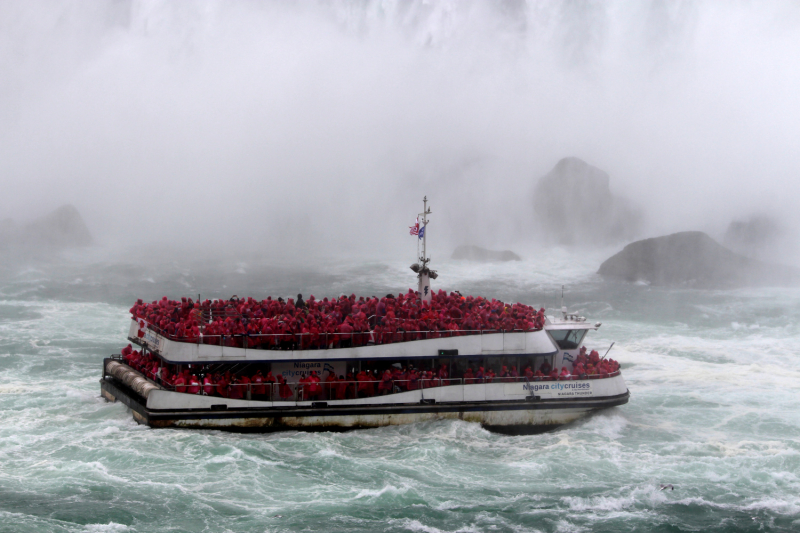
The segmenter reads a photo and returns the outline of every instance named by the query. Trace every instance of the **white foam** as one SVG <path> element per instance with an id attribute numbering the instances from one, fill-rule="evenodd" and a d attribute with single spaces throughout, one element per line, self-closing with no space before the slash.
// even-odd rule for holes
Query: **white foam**
<path id="1" fill-rule="evenodd" d="M 87 524 L 83 531 L 90 533 L 106 533 L 127 531 L 130 529 L 127 525 L 110 522 L 107 524 Z"/>
<path id="2" fill-rule="evenodd" d="M 477 533 L 483 530 L 473 525 L 463 526 L 450 531 L 437 528 L 433 526 L 426 525 L 416 519 L 411 519 L 405 518 L 400 520 L 392 519 L 387 522 L 391 525 L 395 525 L 409 531 L 425 533 Z M 490 525 L 489 530 L 494 529 Z"/>
<path id="3" fill-rule="evenodd" d="M 403 495 L 409 490 L 408 486 L 397 487 L 390 485 L 386 485 L 381 488 L 376 490 L 374 489 L 361 489 L 356 495 L 354 499 L 368 498 L 371 499 L 379 498 L 385 494 L 398 495 Z"/>
<path id="4" fill-rule="evenodd" d="M 599 497 L 586 498 L 574 497 L 563 497 L 562 499 L 569 507 L 573 511 L 584 511 L 588 510 L 599 511 L 618 511 L 627 509 L 633 506 L 636 502 L 633 496 L 617 497 L 609 497 L 601 496 Z"/>

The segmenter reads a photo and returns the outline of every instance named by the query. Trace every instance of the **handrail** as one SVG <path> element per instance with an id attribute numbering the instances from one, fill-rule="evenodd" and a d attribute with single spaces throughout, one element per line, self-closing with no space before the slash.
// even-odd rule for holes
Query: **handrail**
<path id="1" fill-rule="evenodd" d="M 165 390 L 183 393 L 196 394 L 232 399 L 239 399 L 275 401 L 298 401 L 352 399 L 379 396 L 442 387 L 489 384 L 571 381 L 581 381 L 593 379 L 604 379 L 618 376 L 622 373 L 618 370 L 605 375 L 586 375 L 563 378 L 535 377 L 531 379 L 525 376 L 497 377 L 490 380 L 483 378 L 426 378 L 398 380 L 345 380 L 310 382 L 297 381 L 280 383 L 275 381 L 267 381 L 260 383 L 225 383 L 228 396 L 221 396 L 217 393 L 219 383 L 192 385 L 186 383 L 177 386 L 173 381 L 168 383 L 148 372 L 143 372 L 148 378 L 160 384 Z M 230 391 L 240 389 L 241 396 L 231 397 Z M 199 389 L 198 393 L 188 393 L 189 387 Z M 334 386 L 336 390 L 336 398 L 330 398 Z M 254 390 L 265 390 L 264 394 L 254 394 Z M 383 383 L 391 383 L 390 387 L 380 385 Z M 212 394 L 207 394 L 207 388 L 211 388 Z M 442 381 L 449 382 L 442 385 Z"/>
<path id="2" fill-rule="evenodd" d="M 273 347 L 263 344 L 248 347 L 255 349 L 281 349 L 278 342 L 285 340 L 301 339 L 295 343 L 301 345 L 308 343 L 318 344 L 310 348 L 327 349 L 338 340 L 359 340 L 357 346 L 381 344 L 389 344 L 397 342 L 410 342 L 414 340 L 428 340 L 432 338 L 450 338 L 455 337 L 502 333 L 520 333 L 541 331 L 536 329 L 525 330 L 519 329 L 506 330 L 502 329 L 462 330 L 405 330 L 392 332 L 356 331 L 350 333 L 334 332 L 321 332 L 317 333 L 307 332 L 285 333 L 267 333 L 207 334 L 201 333 L 196 336 L 182 336 L 172 335 L 154 325 L 148 323 L 147 328 L 172 341 L 214 345 L 220 345 L 226 339 L 232 339 L 235 344 L 242 344 L 245 339 L 262 339 L 273 340 Z M 408 334 L 419 338 L 405 339 Z M 304 342 L 305 338 L 312 339 Z M 418 337 L 424 334 L 424 338 Z M 214 340 L 218 342 L 209 342 Z"/>

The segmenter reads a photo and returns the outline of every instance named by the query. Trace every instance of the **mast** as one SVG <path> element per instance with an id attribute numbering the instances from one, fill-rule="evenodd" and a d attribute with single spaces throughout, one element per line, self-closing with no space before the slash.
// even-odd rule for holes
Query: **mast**
<path id="1" fill-rule="evenodd" d="M 426 250 L 427 230 L 426 228 L 429 221 L 427 218 L 427 214 L 431 214 L 431 210 L 427 206 L 427 195 L 423 199 L 423 212 L 419 214 L 422 216 L 423 235 L 423 239 L 422 255 L 420 258 L 421 264 L 424 269 L 429 261 L 427 257 Z"/>
<path id="2" fill-rule="evenodd" d="M 426 245 L 427 237 L 427 226 L 429 222 L 427 215 L 432 213 L 430 209 L 427 205 L 427 195 L 423 200 L 423 212 L 418 214 L 421 217 L 422 227 L 422 255 L 418 258 L 420 263 L 416 263 L 410 267 L 418 276 L 418 290 L 421 301 L 430 304 L 432 299 L 432 293 L 430 285 L 430 279 L 436 279 L 438 276 L 436 272 L 428 268 L 428 264 L 430 260 L 427 255 L 427 249 Z"/>

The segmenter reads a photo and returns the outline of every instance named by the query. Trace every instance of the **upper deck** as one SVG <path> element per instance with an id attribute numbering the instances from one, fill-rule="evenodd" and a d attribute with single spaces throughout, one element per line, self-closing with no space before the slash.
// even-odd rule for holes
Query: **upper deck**
<path id="1" fill-rule="evenodd" d="M 193 302 L 191 298 L 169 299 L 145 303 L 140 300 L 130 309 L 133 316 L 129 334 L 130 340 L 145 345 L 169 362 L 261 361 L 280 361 L 406 358 L 483 354 L 548 355 L 556 353 L 557 348 L 544 331 L 545 321 L 544 310 L 519 303 L 509 304 L 498 300 L 439 291 L 423 301 L 413 290 L 403 294 L 364 298 L 353 295 L 319 300 L 311 296 L 305 302 L 299 294 L 298 300 L 237 298 Z"/>

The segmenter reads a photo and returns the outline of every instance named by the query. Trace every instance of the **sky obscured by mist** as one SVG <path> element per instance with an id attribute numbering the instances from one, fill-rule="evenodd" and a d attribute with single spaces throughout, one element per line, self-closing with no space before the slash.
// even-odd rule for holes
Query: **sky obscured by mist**
<path id="1" fill-rule="evenodd" d="M 67 202 L 78 207 L 99 243 L 173 243 L 243 249 L 365 250 L 414 245 L 408 231 L 426 193 L 434 208 L 431 235 L 442 249 L 466 242 L 503 248 L 537 237 L 531 219 L 533 183 L 564 156 L 576 156 L 610 173 L 612 190 L 644 208 L 646 236 L 693 228 L 721 234 L 730 220 L 764 212 L 796 229 L 800 185 L 800 6 L 796 2 L 446 1 L 195 2 L 66 0 L 49 2 L 3 1 L 0 10 L 0 218 L 31 219 Z"/>

